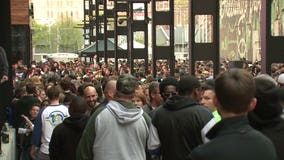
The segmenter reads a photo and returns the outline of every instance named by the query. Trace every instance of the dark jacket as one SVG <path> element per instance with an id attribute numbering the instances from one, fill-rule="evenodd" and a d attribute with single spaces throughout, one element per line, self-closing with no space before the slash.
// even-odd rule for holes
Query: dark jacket
<path id="1" fill-rule="evenodd" d="M 241 117 L 227 118 L 223 119 L 218 123 L 208 132 L 207 136 L 211 141 L 208 143 L 201 146 L 197 148 L 192 152 L 192 156 L 193 160 L 276 160 L 277 157 L 274 146 L 270 140 L 258 131 L 254 129 L 248 124 L 248 119 L 244 116 L 239 116 Z"/>
<path id="2" fill-rule="evenodd" d="M 255 97 L 257 98 L 257 103 L 254 110 L 248 114 L 248 119 L 251 126 L 259 131 L 269 138 L 273 143 L 275 147 L 277 153 L 278 159 L 283 160 L 284 158 L 284 121 L 281 117 L 283 113 L 282 103 L 283 99 L 284 92 L 284 88 L 276 88 L 275 84 L 266 80 L 256 79 L 256 84 L 257 88 Z"/>
<path id="3" fill-rule="evenodd" d="M 279 160 L 283 160 L 284 158 L 284 139 L 284 120 L 279 118 L 279 121 L 275 122 L 273 125 L 269 125 L 264 127 L 259 131 L 262 133 L 270 139 L 273 143 L 275 147 L 277 154 Z"/>
<path id="4" fill-rule="evenodd" d="M 20 142 L 20 146 L 23 148 L 27 148 L 31 147 L 31 139 L 32 133 L 30 132 L 31 133 L 22 134 L 18 134 Z M 28 129 L 28 126 L 26 122 L 23 122 L 20 126 L 20 128 Z M 35 119 L 33 119 L 33 120 L 29 118 L 34 125 Z"/>
<path id="5" fill-rule="evenodd" d="M 16 102 L 14 107 L 13 110 L 13 126 L 17 129 L 21 123 L 22 124 L 24 122 L 23 118 L 20 116 L 23 114 L 27 116 L 29 115 L 29 112 L 32 106 L 37 103 L 40 103 L 40 101 L 37 97 L 33 96 L 30 96 L 28 95 L 21 98 Z"/>
<path id="6" fill-rule="evenodd" d="M 150 104 L 146 103 L 148 104 L 143 105 L 142 108 L 144 112 L 146 112 L 151 118 L 153 116 L 154 112 L 156 109 L 157 108 L 153 108 Z"/>
<path id="7" fill-rule="evenodd" d="M 258 130 L 270 139 L 273 143 L 275 147 L 277 154 L 279 160 L 283 160 L 284 158 L 284 134 L 284 121 L 280 116 L 276 116 L 273 118 L 267 119 L 263 119 L 253 112 L 252 111 L 249 115 L 249 119 L 251 124 L 254 128 Z"/>
<path id="8" fill-rule="evenodd" d="M 199 103 L 194 100 L 187 97 L 178 96 L 174 96 L 167 100 L 164 105 L 155 110 L 152 119 L 153 126 L 156 127 L 161 144 L 161 149 L 160 147 L 162 158 L 164 160 L 186 160 L 190 159 L 190 153 L 194 148 L 203 143 L 201 133 L 201 131 L 206 124 L 214 117 L 209 110 L 203 106 L 199 105 Z"/>
<path id="9" fill-rule="evenodd" d="M 82 116 L 76 117 L 73 116 L 66 118 L 63 122 L 57 126 L 56 127 L 53 131 L 51 139 L 49 146 L 49 155 L 51 160 L 65 160 L 63 159 L 70 160 L 75 160 L 76 154 L 76 148 L 78 144 L 84 129 L 88 120 L 88 116 Z"/>
<path id="10" fill-rule="evenodd" d="M 143 111 L 147 113 L 148 114 L 153 110 L 152 106 L 148 103 L 142 106 Z"/>

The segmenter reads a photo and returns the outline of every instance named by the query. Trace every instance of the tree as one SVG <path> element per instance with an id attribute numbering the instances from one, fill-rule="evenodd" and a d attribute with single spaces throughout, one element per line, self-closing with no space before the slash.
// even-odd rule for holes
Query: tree
<path id="1" fill-rule="evenodd" d="M 76 28 L 76 25 L 78 25 L 69 18 L 66 19 L 61 21 L 62 22 L 57 22 L 52 29 L 56 31 L 53 32 L 58 34 L 54 38 L 56 39 L 58 52 L 75 52 L 83 46 L 83 37 L 82 35 L 83 33 L 81 28 Z"/>
<path id="2" fill-rule="evenodd" d="M 50 45 L 49 47 L 49 30 L 48 26 L 39 24 L 35 21 L 33 19 L 32 24 L 32 45 L 35 50 L 35 52 L 40 53 L 47 53 L 49 49 Z"/>
<path id="3" fill-rule="evenodd" d="M 74 28 L 76 27 L 76 23 L 69 18 L 65 18 L 67 19 L 57 21 L 56 23 L 50 26 L 46 25 L 41 25 L 33 21 L 32 25 L 33 31 L 33 47 L 35 48 L 35 52 L 40 53 L 45 53 L 66 52 L 75 52 L 80 49 L 83 45 L 83 42 L 82 29 L 78 28 Z"/>

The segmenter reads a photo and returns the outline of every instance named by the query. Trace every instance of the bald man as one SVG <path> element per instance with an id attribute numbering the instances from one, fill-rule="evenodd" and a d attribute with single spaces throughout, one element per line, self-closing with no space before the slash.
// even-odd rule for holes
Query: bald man
<path id="1" fill-rule="evenodd" d="M 116 82 L 118 81 L 114 80 L 109 80 L 106 84 L 106 85 L 104 89 L 105 101 L 109 102 L 108 101 L 113 99 L 116 92 Z"/>
<path id="2" fill-rule="evenodd" d="M 98 94 L 95 87 L 93 86 L 87 86 L 86 88 L 85 86 L 84 93 L 84 98 L 85 98 L 87 102 L 89 107 L 87 111 L 88 112 L 86 113 L 90 115 L 95 109 L 99 104 L 99 102 L 97 102 L 98 96 Z"/>

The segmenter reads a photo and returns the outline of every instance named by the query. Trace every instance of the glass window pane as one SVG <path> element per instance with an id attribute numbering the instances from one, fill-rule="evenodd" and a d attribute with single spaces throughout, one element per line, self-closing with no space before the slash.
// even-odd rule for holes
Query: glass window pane
<path id="1" fill-rule="evenodd" d="M 168 46 L 170 45 L 169 41 L 170 43 L 170 35 L 169 37 L 170 30 L 170 26 L 168 25 L 157 25 L 156 28 L 156 45 L 159 46 Z"/>
<path id="2" fill-rule="evenodd" d="M 213 16 L 211 15 L 196 15 L 195 18 L 195 43 L 212 43 L 213 41 Z"/>
<path id="3" fill-rule="evenodd" d="M 284 36 L 284 0 L 274 0 L 272 1 L 271 10 L 271 32 L 272 36 Z"/>
<path id="4" fill-rule="evenodd" d="M 134 32 L 133 49 L 134 48 L 145 48 L 145 35 L 144 31 L 138 31 Z"/>

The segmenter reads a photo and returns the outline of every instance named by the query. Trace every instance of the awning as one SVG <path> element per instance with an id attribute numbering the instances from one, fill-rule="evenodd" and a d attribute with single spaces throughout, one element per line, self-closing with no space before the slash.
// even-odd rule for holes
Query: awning
<path id="1" fill-rule="evenodd" d="M 87 47 L 82 49 L 82 50 L 79 51 L 79 54 L 82 56 L 91 56 L 96 53 L 96 47 L 97 43 L 96 42 Z M 115 45 L 113 41 L 112 40 L 108 40 L 107 43 L 107 51 L 114 51 Z M 104 40 L 98 40 L 98 52 L 103 52 L 104 50 Z M 124 50 L 123 48 L 119 47 L 118 46 L 118 50 Z"/>

